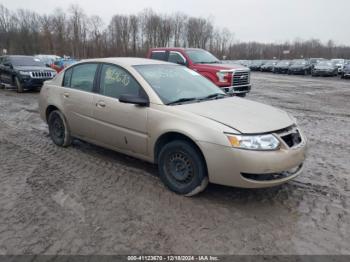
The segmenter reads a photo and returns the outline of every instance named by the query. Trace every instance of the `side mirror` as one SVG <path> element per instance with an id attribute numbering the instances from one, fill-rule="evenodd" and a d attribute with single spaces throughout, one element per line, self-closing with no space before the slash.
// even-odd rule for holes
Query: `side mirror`
<path id="1" fill-rule="evenodd" d="M 147 98 L 142 97 L 133 95 L 129 95 L 125 94 L 126 95 L 121 95 L 119 98 L 119 102 L 124 103 L 130 104 L 134 104 L 140 106 L 149 106 L 149 99 Z"/>

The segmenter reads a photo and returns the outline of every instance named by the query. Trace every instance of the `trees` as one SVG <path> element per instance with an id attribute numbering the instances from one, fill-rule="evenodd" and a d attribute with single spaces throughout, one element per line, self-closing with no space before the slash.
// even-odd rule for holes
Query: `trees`
<path id="1" fill-rule="evenodd" d="M 229 29 L 216 28 L 211 19 L 200 18 L 188 16 L 182 13 L 176 13 L 171 15 L 159 14 L 150 9 L 146 9 L 136 15 L 128 15 L 116 14 L 107 25 L 99 16 L 88 16 L 81 7 L 74 5 L 69 7 L 68 12 L 57 8 L 52 14 L 41 15 L 31 11 L 22 9 L 14 11 L 9 10 L 4 6 L 0 4 L 0 50 L 7 49 L 10 54 L 26 54 L 30 55 L 40 53 L 63 55 L 68 55 L 78 58 L 103 57 L 110 56 L 145 56 L 149 47 L 166 47 L 170 46 L 204 48 L 215 54 L 218 58 L 237 59 L 271 59 L 275 57 L 279 58 L 322 57 L 328 58 L 335 57 L 350 58 L 350 47 L 344 46 L 338 46 L 331 40 L 324 44 L 315 38 L 305 41 L 297 38 L 293 43 L 267 44 L 255 42 L 244 42 L 234 41 L 233 34 Z M 283 50 L 291 50 L 288 56 L 283 54 Z"/>

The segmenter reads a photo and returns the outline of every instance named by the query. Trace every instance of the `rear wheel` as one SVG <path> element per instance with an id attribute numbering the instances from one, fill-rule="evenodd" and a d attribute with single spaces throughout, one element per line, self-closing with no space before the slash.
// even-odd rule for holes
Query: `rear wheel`
<path id="1" fill-rule="evenodd" d="M 180 195 L 191 196 L 198 194 L 206 188 L 208 184 L 208 180 L 205 162 L 200 152 L 189 142 L 182 140 L 177 140 L 169 143 L 164 146 L 159 153 L 158 162 L 159 176 L 163 183 L 172 191 Z"/>
<path id="2" fill-rule="evenodd" d="M 66 147 L 70 145 L 71 143 L 71 138 L 69 130 L 67 124 L 63 115 L 60 111 L 56 110 L 53 110 L 49 115 L 48 119 L 49 133 L 51 138 L 55 144 L 62 147 Z"/>
<path id="3" fill-rule="evenodd" d="M 24 90 L 23 86 L 18 77 L 16 76 L 14 80 L 15 80 L 16 89 L 18 93 L 22 93 Z"/>

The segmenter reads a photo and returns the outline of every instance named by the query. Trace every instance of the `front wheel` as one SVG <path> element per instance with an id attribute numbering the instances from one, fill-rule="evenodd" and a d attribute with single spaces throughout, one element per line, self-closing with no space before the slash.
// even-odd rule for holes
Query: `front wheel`
<path id="1" fill-rule="evenodd" d="M 164 146 L 159 153 L 158 162 L 159 176 L 163 183 L 172 191 L 180 195 L 191 196 L 195 195 L 203 191 L 208 186 L 208 180 L 205 162 L 199 150 L 189 142 L 181 140 L 177 140 L 169 143 Z"/>
<path id="2" fill-rule="evenodd" d="M 49 133 L 51 138 L 55 144 L 62 147 L 66 147 L 70 145 L 71 143 L 71 138 L 69 130 L 64 116 L 60 111 L 56 110 L 53 110 L 49 115 L 48 119 Z"/>
<path id="3" fill-rule="evenodd" d="M 15 83 L 17 92 L 19 93 L 23 93 L 24 91 L 23 85 L 22 84 L 17 76 L 15 78 Z"/>

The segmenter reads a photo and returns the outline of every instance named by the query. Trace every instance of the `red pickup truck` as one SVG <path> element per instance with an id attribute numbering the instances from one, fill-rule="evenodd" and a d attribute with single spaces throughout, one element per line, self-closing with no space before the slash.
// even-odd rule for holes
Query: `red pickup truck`
<path id="1" fill-rule="evenodd" d="M 227 93 L 232 95 L 243 96 L 250 92 L 251 88 L 250 79 L 250 70 L 247 68 L 240 65 L 226 64 L 223 63 L 210 53 L 202 49 L 188 48 L 151 48 L 147 54 L 147 58 L 171 62 L 183 65 L 199 73 L 211 81 L 216 85 L 221 88 Z"/>

